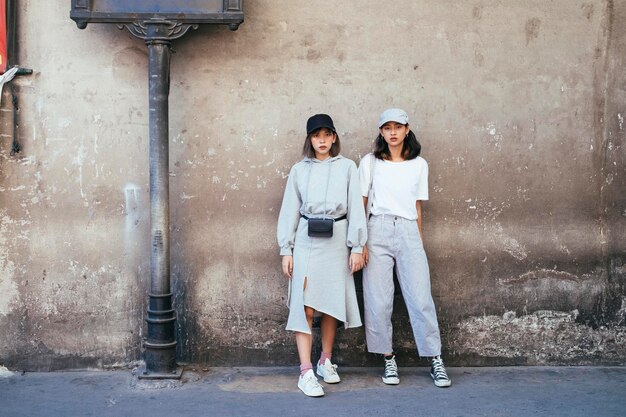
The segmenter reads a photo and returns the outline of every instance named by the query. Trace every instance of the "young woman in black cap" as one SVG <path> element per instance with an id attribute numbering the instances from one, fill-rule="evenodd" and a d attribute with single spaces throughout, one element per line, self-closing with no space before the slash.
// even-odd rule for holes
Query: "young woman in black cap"
<path id="1" fill-rule="evenodd" d="M 288 303 L 290 310 L 286 329 L 295 332 L 301 372 L 297 386 L 308 396 L 324 396 L 324 391 L 314 374 L 311 360 L 312 340 L 312 323 L 314 316 L 321 316 L 322 353 L 315 372 L 327 383 L 337 383 L 341 380 L 331 359 L 338 320 L 344 323 L 345 328 L 360 327 L 361 323 L 352 273 L 363 267 L 362 251 L 367 238 L 366 225 L 357 169 L 354 162 L 339 155 L 340 142 L 331 117 L 325 114 L 316 114 L 307 120 L 307 134 L 303 149 L 304 158 L 292 167 L 288 179 L 278 220 L 277 235 L 282 261 L 282 270 L 285 276 L 290 278 Z"/>

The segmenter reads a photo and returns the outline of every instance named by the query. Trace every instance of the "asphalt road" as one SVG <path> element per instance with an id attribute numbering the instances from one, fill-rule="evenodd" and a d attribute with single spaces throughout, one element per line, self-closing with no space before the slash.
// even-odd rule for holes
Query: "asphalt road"
<path id="1" fill-rule="evenodd" d="M 380 379 L 380 368 L 338 368 L 342 382 L 335 385 L 324 385 L 327 394 L 321 398 L 307 398 L 296 388 L 298 371 L 296 367 L 275 368 L 234 368 L 186 369 L 181 380 L 153 381 L 138 380 L 131 370 L 34 373 L 0 373 L 0 417 L 135 416 L 249 416 L 260 417 L 315 416 L 350 417 L 373 416 L 395 417 L 406 416 L 532 416 L 569 417 L 626 416 L 626 367 L 513 367 L 491 368 L 447 368 L 453 383 L 452 387 L 443 389 L 433 386 L 427 368 L 400 368 L 401 385 L 385 386 Z"/>

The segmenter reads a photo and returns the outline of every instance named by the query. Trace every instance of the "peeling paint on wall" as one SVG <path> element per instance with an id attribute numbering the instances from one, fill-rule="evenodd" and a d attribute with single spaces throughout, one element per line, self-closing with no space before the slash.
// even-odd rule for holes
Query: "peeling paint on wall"
<path id="1" fill-rule="evenodd" d="M 515 364 L 539 365 L 571 364 L 593 364 L 598 358 L 602 358 L 603 362 L 618 365 L 626 364 L 623 347 L 626 342 L 626 329 L 622 326 L 605 327 L 594 329 L 577 322 L 578 311 L 574 310 L 570 312 L 544 310 L 519 317 L 512 310 L 500 316 L 473 317 L 458 323 L 458 330 L 450 342 L 449 349 L 458 355 L 469 354 L 485 358 L 501 358 L 516 359 Z"/>
<path id="2" fill-rule="evenodd" d="M 16 269 L 14 262 L 9 259 L 7 251 L 3 250 L 0 253 L 0 315 L 8 315 L 12 310 L 11 305 L 17 304 L 19 296 L 17 285 L 15 281 Z M 9 225 L 14 221 L 0 211 L 0 247 L 5 248 L 9 247 Z"/>

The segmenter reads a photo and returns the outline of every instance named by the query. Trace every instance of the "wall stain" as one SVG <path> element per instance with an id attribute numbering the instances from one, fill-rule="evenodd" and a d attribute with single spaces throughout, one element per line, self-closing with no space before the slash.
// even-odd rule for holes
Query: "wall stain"
<path id="1" fill-rule="evenodd" d="M 594 14 L 594 4 L 588 3 L 584 3 L 581 7 L 582 10 L 584 15 L 589 22 L 592 18 Z"/>
<path id="2" fill-rule="evenodd" d="M 484 65 L 485 60 L 484 55 L 483 55 L 481 46 L 475 42 L 474 47 L 474 65 L 477 67 L 483 67 Z"/>
<path id="3" fill-rule="evenodd" d="M 477 20 L 481 20 L 482 18 L 483 6 L 475 6 L 472 11 L 472 17 Z"/>
<path id="4" fill-rule="evenodd" d="M 560 281 L 564 280 L 571 281 L 579 281 L 581 278 L 571 273 L 564 271 L 541 269 L 542 270 L 530 271 L 521 275 L 517 277 L 512 277 L 508 279 L 502 279 L 498 282 L 507 284 L 516 283 L 523 283 L 536 280 L 543 279 L 554 279 Z"/>
<path id="5" fill-rule="evenodd" d="M 537 39 L 540 31 L 541 21 L 539 18 L 533 18 L 526 21 L 525 29 L 526 37 L 526 45 L 529 46 L 530 42 Z"/>

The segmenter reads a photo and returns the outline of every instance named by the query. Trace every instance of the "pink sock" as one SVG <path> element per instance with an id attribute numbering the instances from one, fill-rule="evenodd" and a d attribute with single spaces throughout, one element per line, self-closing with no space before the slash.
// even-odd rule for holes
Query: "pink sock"
<path id="1" fill-rule="evenodd" d="M 312 363 L 304 363 L 300 365 L 301 376 L 303 376 L 307 371 L 312 369 Z"/>
<path id="2" fill-rule="evenodd" d="M 327 358 L 330 362 L 331 361 L 332 353 L 322 352 L 320 358 L 319 362 L 324 365 Z"/>

